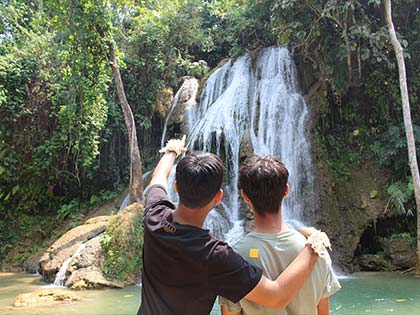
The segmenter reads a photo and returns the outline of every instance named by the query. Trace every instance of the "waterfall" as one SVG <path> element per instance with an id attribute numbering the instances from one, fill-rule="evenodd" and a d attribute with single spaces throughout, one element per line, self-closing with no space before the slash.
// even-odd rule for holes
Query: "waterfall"
<path id="1" fill-rule="evenodd" d="M 223 158 L 226 164 L 226 184 L 224 185 L 225 195 L 223 203 L 217 214 L 209 216 L 205 223 L 205 227 L 214 227 L 223 218 L 228 218 L 230 232 L 224 232 L 224 238 L 229 241 L 237 239 L 242 232 L 240 228 L 243 216 L 240 210 L 240 202 L 237 184 L 241 153 L 248 145 L 255 154 L 270 154 L 279 156 L 289 170 L 290 193 L 283 205 L 284 218 L 290 223 L 303 220 L 302 212 L 313 212 L 313 178 L 307 127 L 309 118 L 306 104 L 298 89 L 295 65 L 286 47 L 269 47 L 261 50 L 254 63 L 249 54 L 238 58 L 235 62 L 229 61 L 211 75 L 206 82 L 200 100 L 200 105 L 193 107 L 187 112 L 189 136 L 189 148 L 214 152 Z"/>
<path id="2" fill-rule="evenodd" d="M 273 47 L 262 50 L 257 61 L 256 70 L 257 81 L 253 97 L 250 103 L 250 133 L 252 145 L 256 154 L 271 154 L 279 156 L 289 171 L 289 183 L 291 190 L 290 197 L 285 199 L 283 207 L 283 213 L 286 220 L 290 221 L 294 220 L 301 221 L 303 212 L 312 212 L 314 207 L 313 202 L 314 196 L 312 160 L 310 153 L 310 146 L 307 126 L 309 122 L 309 116 L 306 104 L 298 90 L 296 70 L 292 59 L 287 49 L 283 47 L 278 48 Z"/>
<path id="3" fill-rule="evenodd" d="M 60 286 L 60 287 L 64 286 L 64 282 L 66 277 L 66 273 L 68 268 L 73 260 L 74 259 L 79 256 L 90 242 L 98 238 L 102 237 L 105 233 L 101 233 L 96 236 L 79 245 L 74 254 L 66 260 L 65 260 L 63 264 L 56 275 L 53 285 L 54 286 Z"/>
<path id="4" fill-rule="evenodd" d="M 64 281 L 66 276 L 66 272 L 70 264 L 73 259 L 80 255 L 80 254 L 85 248 L 88 242 L 85 242 L 80 245 L 77 249 L 73 255 L 66 260 L 64 262 L 60 269 L 56 275 L 53 285 L 56 286 L 64 286 Z"/>

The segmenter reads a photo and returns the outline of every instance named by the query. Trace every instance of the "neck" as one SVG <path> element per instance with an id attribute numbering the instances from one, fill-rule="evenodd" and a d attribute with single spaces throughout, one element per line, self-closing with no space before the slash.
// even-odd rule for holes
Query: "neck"
<path id="1" fill-rule="evenodd" d="M 207 215 L 212 208 L 213 207 L 208 207 L 206 206 L 202 208 L 190 208 L 186 207 L 180 203 L 176 210 L 174 210 L 172 214 L 173 220 L 181 224 L 185 224 L 194 226 L 199 227 L 201 228 L 207 216 Z"/>
<path id="2" fill-rule="evenodd" d="M 287 225 L 284 222 L 282 215 L 281 208 L 278 213 L 274 214 L 267 214 L 263 216 L 259 215 L 255 210 L 254 212 L 255 224 L 254 231 L 259 233 L 272 234 L 287 231 L 288 229 Z"/>

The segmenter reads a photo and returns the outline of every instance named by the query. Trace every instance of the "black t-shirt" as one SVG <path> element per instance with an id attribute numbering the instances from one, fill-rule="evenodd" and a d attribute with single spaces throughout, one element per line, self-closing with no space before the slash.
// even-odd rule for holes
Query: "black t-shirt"
<path id="1" fill-rule="evenodd" d="M 208 230 L 188 225 L 180 224 L 172 220 L 172 210 L 176 208 L 168 199 L 166 191 L 161 185 L 152 185 L 148 191 L 143 221 L 144 225 L 143 269 L 142 278 L 142 300 L 138 315 L 209 315 L 217 295 L 223 296 L 234 302 L 238 301 L 250 292 L 258 283 L 262 276 L 262 270 L 248 263 L 225 242 L 218 239 L 211 235 Z"/>

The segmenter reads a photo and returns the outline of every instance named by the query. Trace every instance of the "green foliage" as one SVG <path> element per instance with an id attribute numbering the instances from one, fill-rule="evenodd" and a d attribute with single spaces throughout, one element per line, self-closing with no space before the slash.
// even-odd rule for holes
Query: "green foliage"
<path id="1" fill-rule="evenodd" d="M 375 254 L 381 257 L 384 257 L 385 255 L 383 251 L 379 251 Z"/>
<path id="2" fill-rule="evenodd" d="M 13 242 L 18 235 L 18 231 L 14 230 L 16 229 L 11 229 L 10 221 L 6 223 L 6 222 L 2 220 L 0 220 L 0 241 L 1 239 L 0 248 L 0 263 L 2 263 L 2 261 L 7 252 L 13 249 Z"/>
<path id="3" fill-rule="evenodd" d="M 14 260 L 15 263 L 22 264 L 26 259 L 30 257 L 31 253 L 29 252 L 25 252 L 23 253 L 17 253 L 19 254 L 15 255 Z"/>
<path id="4" fill-rule="evenodd" d="M 25 241 L 26 239 L 30 239 L 30 234 L 33 230 L 34 226 L 41 227 L 39 231 L 43 237 L 44 230 L 47 225 L 54 227 L 56 222 L 55 219 L 52 225 L 49 217 L 42 217 L 25 215 L 21 215 L 15 220 L 7 220 L 9 221 L 0 220 L 0 264 L 2 263 L 7 253 L 12 250 L 17 249 L 15 248 L 20 246 L 21 250 L 17 251 L 14 257 L 8 257 L 11 262 L 20 264 L 28 257 L 35 252 L 36 248 L 27 248 Z"/>
<path id="5" fill-rule="evenodd" d="M 132 204 L 121 213 L 113 218 L 109 223 L 106 229 L 105 234 L 101 240 L 101 244 L 105 259 L 103 267 L 104 274 L 111 278 L 121 280 L 125 280 L 131 275 L 140 271 L 141 267 L 143 240 L 143 230 L 142 217 L 143 207 L 138 204 Z"/>
<path id="6" fill-rule="evenodd" d="M 105 191 L 120 191 L 127 184 L 129 166 L 126 129 L 115 89 L 108 57 L 109 43 L 115 44 L 127 98 L 134 113 L 143 163 L 146 171 L 155 162 L 162 120 L 161 114 L 157 114 L 157 99 L 163 89 L 177 90 L 180 77 L 187 75 L 203 77 L 225 57 L 236 57 L 247 52 L 255 53 L 262 47 L 279 44 L 289 46 L 297 58 L 305 92 L 315 82 L 319 82 L 318 101 L 314 113 L 319 119 L 317 142 L 332 173 L 335 184 L 348 180 L 353 169 L 367 160 L 375 160 L 389 169 L 396 181 L 389 189 L 392 206 L 405 212 L 413 207 L 413 198 L 407 189 L 409 172 L 395 59 L 390 46 L 380 1 L 280 0 L 228 0 L 218 1 L 184 0 L 133 1 L 123 0 L 94 0 L 35 1 L 9 0 L 0 3 L 0 130 L 0 221 L 13 222 L 22 215 L 49 215 L 77 224 L 83 215 L 82 210 L 107 198 Z M 411 104 L 418 104 L 420 92 L 420 18 L 418 1 L 400 0 L 394 7 L 394 20 L 405 51 Z M 0 233 L 0 256 L 10 248 L 14 233 Z M 420 147 L 420 114 L 414 105 L 412 112 L 418 151 Z"/>
<path id="7" fill-rule="evenodd" d="M 76 200 L 72 200 L 70 203 L 62 205 L 58 210 L 57 213 L 57 217 L 62 220 L 74 214 L 78 211 L 79 211 L 79 202 Z"/>
<path id="8" fill-rule="evenodd" d="M 416 249 L 416 244 L 417 240 L 416 236 L 411 234 L 407 232 L 403 232 L 403 233 L 392 234 L 390 238 L 394 240 L 397 240 L 402 239 L 407 241 L 410 247 L 414 250 Z"/>
<path id="9" fill-rule="evenodd" d="M 86 167 L 91 166 L 99 153 L 99 147 L 100 133 L 106 122 L 107 108 L 105 98 L 111 76 L 111 70 L 107 58 L 107 53 L 104 49 L 110 39 L 110 19 L 106 2 L 96 1 L 81 1 L 77 3 L 70 1 L 61 1 L 59 5 L 52 2 L 50 8 L 53 15 L 52 25 L 56 28 L 54 40 L 57 49 L 60 74 L 56 92 L 52 97 L 53 106 L 56 110 L 59 126 L 58 131 L 42 150 L 43 161 L 47 165 L 51 163 L 46 156 L 54 155 L 54 150 L 61 150 L 64 146 L 74 169 L 73 173 L 78 179 L 79 173 L 79 163 Z"/>
<path id="10" fill-rule="evenodd" d="M 103 190 L 97 195 L 91 195 L 88 200 L 82 201 L 80 199 L 76 198 L 70 201 L 69 203 L 61 205 L 57 212 L 57 219 L 64 220 L 70 217 L 75 221 L 80 221 L 83 215 L 80 211 L 86 211 L 87 208 L 94 206 L 99 203 L 105 201 L 110 200 L 118 196 L 118 192 L 114 192 Z"/>
<path id="11" fill-rule="evenodd" d="M 102 37 L 94 31 L 92 21 L 107 24 L 98 20 L 104 7 L 99 5 L 89 6 L 84 2 L 83 8 L 67 12 L 72 6 L 60 6 L 53 2 L 46 10 L 43 6 L 27 5 L 14 0 L 4 4 L 6 14 L 4 23 L 8 25 L 0 60 L 0 115 L 4 117 L 0 130 L 1 172 L 3 176 L 0 180 L 0 215 L 11 218 L 16 210 L 35 213 L 53 211 L 76 195 L 81 195 L 82 178 L 97 167 L 95 164 L 99 149 L 100 136 L 106 120 L 107 105 L 105 99 L 110 77 L 110 70 L 103 47 Z M 61 216 L 66 216 L 66 211 L 61 208 Z M 62 23 L 60 19 L 65 19 L 71 23 Z M 66 18 L 69 13 L 72 19 Z M 89 195 L 89 190 L 83 190 Z"/>
<path id="12" fill-rule="evenodd" d="M 384 165 L 392 167 L 395 173 L 403 175 L 408 176 L 409 172 L 408 158 L 407 143 L 404 126 L 400 125 L 398 126 L 389 126 L 387 130 L 380 136 L 381 141 L 381 145 L 379 151 L 379 162 Z M 417 155 L 420 156 L 420 127 L 416 125 L 413 125 L 414 136 L 415 135 Z"/>
<path id="13" fill-rule="evenodd" d="M 410 177 L 407 183 L 397 182 L 390 185 L 387 189 L 387 191 L 390 196 L 390 202 L 394 210 L 396 210 L 397 214 L 409 215 L 413 216 L 415 212 L 413 202 L 414 192 L 414 188 L 412 178 Z"/>
<path id="14" fill-rule="evenodd" d="M 372 157 L 372 153 L 364 137 L 359 137 L 360 130 L 357 135 L 354 135 L 354 131 L 349 133 L 345 136 L 338 137 L 330 134 L 323 135 L 319 130 L 316 136 L 316 144 L 323 160 L 325 161 L 332 175 L 333 185 L 336 185 L 347 181 L 350 179 L 352 171 L 362 164 L 362 162 L 371 158 Z"/>

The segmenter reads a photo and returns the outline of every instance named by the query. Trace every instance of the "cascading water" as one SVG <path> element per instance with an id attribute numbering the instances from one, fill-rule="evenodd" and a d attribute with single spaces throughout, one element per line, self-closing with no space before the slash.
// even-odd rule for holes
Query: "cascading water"
<path id="1" fill-rule="evenodd" d="M 242 56 L 234 62 L 229 61 L 210 76 L 206 82 L 200 101 L 200 106 L 192 107 L 188 112 L 189 148 L 214 152 L 222 157 L 226 164 L 226 176 L 225 195 L 220 214 L 211 213 L 205 223 L 206 227 L 216 227 L 222 217 L 227 217 L 232 230 L 223 237 L 228 241 L 239 239 L 243 231 L 240 227 L 241 217 L 237 184 L 240 154 L 244 147 L 251 146 L 250 153 L 275 155 L 280 157 L 290 172 L 289 183 L 291 191 L 283 206 L 283 212 L 286 220 L 290 222 L 302 220 L 302 211 L 313 212 L 313 185 L 312 164 L 310 154 L 310 146 L 307 133 L 308 113 L 304 99 L 298 92 L 295 65 L 286 47 L 269 47 L 261 50 L 254 65 L 249 55 Z"/>
<path id="2" fill-rule="evenodd" d="M 70 264 L 75 257 L 79 256 L 81 252 L 86 248 L 87 242 L 86 243 L 82 243 L 77 249 L 73 255 L 66 260 L 64 262 L 60 269 L 56 275 L 53 285 L 56 286 L 64 286 L 64 282 L 66 275 L 67 270 Z"/>
<path id="3" fill-rule="evenodd" d="M 66 260 L 65 260 L 63 264 L 56 275 L 53 285 L 54 286 L 64 287 L 65 283 L 66 273 L 68 268 L 73 260 L 74 259 L 80 255 L 89 243 L 98 238 L 102 237 L 105 233 L 102 233 L 92 238 L 81 244 L 79 246 L 76 250 L 74 254 Z"/>
<path id="4" fill-rule="evenodd" d="M 298 91 L 297 77 L 294 63 L 287 49 L 283 47 L 277 48 L 271 48 L 263 49 L 259 56 L 256 67 L 256 75 L 257 79 L 255 92 L 250 104 L 251 116 L 249 129 L 253 148 L 256 154 L 271 154 L 279 156 L 289 170 L 289 183 L 291 190 L 290 198 L 286 198 L 283 208 L 285 219 L 289 221 L 295 220 L 302 221 L 303 210 L 311 213 L 314 209 L 313 201 L 314 197 L 312 159 L 310 153 L 310 145 L 308 134 L 309 115 L 304 99 Z"/>

